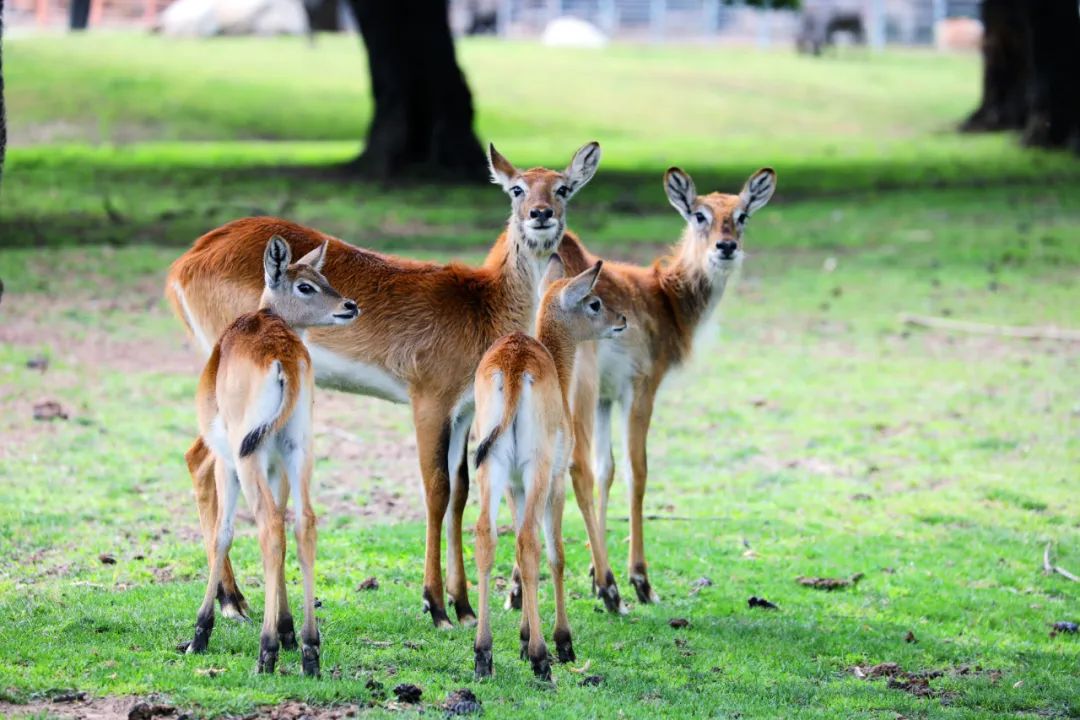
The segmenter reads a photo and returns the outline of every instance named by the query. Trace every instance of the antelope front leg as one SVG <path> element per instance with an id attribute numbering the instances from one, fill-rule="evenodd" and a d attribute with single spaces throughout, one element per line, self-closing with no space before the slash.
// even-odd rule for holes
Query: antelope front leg
<path id="1" fill-rule="evenodd" d="M 413 407 L 418 449 L 425 494 L 427 517 L 423 601 L 424 607 L 430 614 L 434 625 L 439 628 L 450 628 L 451 624 L 446 613 L 441 565 L 441 544 L 442 524 L 449 504 L 450 486 L 447 469 L 451 426 L 449 418 L 450 409 L 439 403 L 426 402 L 421 398 L 414 398 Z"/>
<path id="2" fill-rule="evenodd" d="M 629 565 L 631 582 L 634 586 L 639 600 L 643 603 L 659 603 L 659 597 L 652 588 L 648 578 L 644 547 L 643 524 L 643 501 L 646 487 L 647 469 L 646 443 L 651 416 L 653 396 L 651 392 L 641 391 L 636 393 L 629 412 L 626 434 L 631 475 L 630 500 L 630 548 Z"/>
<path id="3" fill-rule="evenodd" d="M 186 453 L 185 459 L 192 478 L 202 534 L 208 561 L 208 571 L 213 562 L 218 506 L 218 492 L 215 479 L 214 456 L 199 436 Z M 249 620 L 247 602 L 237 585 L 230 560 L 227 553 L 224 558 L 220 581 L 215 591 L 223 617 L 245 621 Z"/>
<path id="4" fill-rule="evenodd" d="M 237 497 L 239 493 L 239 486 L 235 474 L 220 461 L 210 462 L 218 493 L 224 500 L 217 513 L 212 529 L 212 539 L 208 547 L 209 561 L 209 578 L 204 598 L 197 615 L 194 637 L 186 646 L 186 653 L 201 653 L 206 651 L 214 624 L 214 601 L 219 589 L 225 560 L 233 538 L 234 521 Z"/>

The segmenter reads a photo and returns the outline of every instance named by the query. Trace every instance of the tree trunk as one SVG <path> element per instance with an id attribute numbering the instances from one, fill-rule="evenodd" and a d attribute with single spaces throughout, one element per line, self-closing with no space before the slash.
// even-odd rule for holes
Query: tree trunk
<path id="1" fill-rule="evenodd" d="M 364 151 L 351 166 L 361 174 L 382 179 L 408 178 L 450 180 L 460 182 L 482 181 L 487 173 L 484 154 L 472 128 L 474 115 L 471 94 L 456 60 L 449 25 L 446 0 L 351 0 L 367 52 L 375 109 Z"/>
<path id="2" fill-rule="evenodd" d="M 6 119 L 4 99 L 4 85 L 2 56 L 3 34 L 3 19 L 2 14 L 3 4 L 2 0 L 0 0 L 0 179 L 2 179 L 3 169 L 6 152 L 7 133 L 6 130 Z"/>
<path id="3" fill-rule="evenodd" d="M 1076 78 L 1080 77 L 1080 14 L 1075 0 L 984 0 L 981 13 L 984 26 L 983 57 L 984 61 L 983 96 L 980 105 L 960 126 L 963 131 L 989 131 L 1022 129 L 1024 144 L 1045 147 L 1070 147 L 1080 152 L 1080 94 L 1076 89 Z"/>
<path id="4" fill-rule="evenodd" d="M 1014 0 L 983 0 L 981 11 L 984 32 L 982 52 L 983 56 L 983 94 L 980 106 L 960 125 L 963 131 L 978 132 L 1022 129 L 1027 118 L 1027 81 L 1029 73 L 1029 53 L 1026 20 L 1023 4 Z"/>
<path id="5" fill-rule="evenodd" d="M 1028 91 L 1028 114 L 1023 136 L 1024 144 L 1042 147 L 1069 147 L 1080 152 L 1080 51 L 1080 11 L 1075 0 L 1026 0 L 1030 43 L 1031 73 Z"/>

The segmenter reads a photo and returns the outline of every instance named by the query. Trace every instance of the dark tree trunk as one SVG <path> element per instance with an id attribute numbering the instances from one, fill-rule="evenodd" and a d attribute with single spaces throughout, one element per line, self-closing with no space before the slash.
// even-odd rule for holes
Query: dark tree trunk
<path id="1" fill-rule="evenodd" d="M 484 155 L 472 128 L 474 115 L 471 94 L 456 60 L 448 21 L 446 0 L 350 0 L 367 50 L 375 109 L 364 151 L 352 165 L 361 174 L 383 179 L 405 178 L 438 179 L 466 182 L 482 181 L 487 173 Z"/>
<path id="2" fill-rule="evenodd" d="M 306 0 L 303 5 L 308 18 L 310 32 L 336 32 L 341 30 L 339 13 L 338 0 Z"/>
<path id="3" fill-rule="evenodd" d="M 1080 11 L 1075 0 L 984 0 L 982 7 L 984 30 L 983 53 L 984 62 L 983 95 L 980 105 L 960 126 L 964 131 L 988 131 L 1022 129 L 1025 144 L 1046 147 L 1070 147 L 1080 151 L 1080 95 L 1077 91 L 1076 80 L 1080 75 Z"/>
<path id="4" fill-rule="evenodd" d="M 1022 3 L 1015 0 L 984 0 L 981 10 L 984 33 L 982 52 L 983 56 L 983 94 L 981 104 L 961 125 L 962 130 L 972 132 L 1023 129 L 1027 116 L 1027 83 L 1029 72 L 1028 43 L 1025 13 Z"/>
<path id="5" fill-rule="evenodd" d="M 1043 147 L 1069 147 L 1080 152 L 1080 13 L 1076 0 L 1027 0 L 1032 71 L 1028 94 L 1028 115 L 1023 137 L 1025 144 Z"/>
<path id="6" fill-rule="evenodd" d="M 0 179 L 2 179 L 3 169 L 6 152 L 7 133 L 6 130 L 6 119 L 4 97 L 4 85 L 2 56 L 3 34 L 3 19 L 2 15 L 3 5 L 3 0 L 0 0 Z"/>

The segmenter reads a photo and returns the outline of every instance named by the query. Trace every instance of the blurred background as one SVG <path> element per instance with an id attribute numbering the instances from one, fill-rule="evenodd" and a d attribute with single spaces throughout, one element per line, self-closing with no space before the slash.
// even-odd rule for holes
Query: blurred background
<path id="1" fill-rule="evenodd" d="M 490 141 L 517 166 L 564 167 L 581 144 L 598 139 L 604 152 L 598 175 L 571 204 L 568 223 L 599 256 L 649 264 L 679 238 L 685 224 L 663 196 L 662 172 L 676 164 L 692 174 L 699 192 L 736 192 L 757 167 L 777 169 L 778 193 L 747 225 L 743 279 L 721 302 L 711 338 L 661 396 L 650 439 L 650 487 L 645 499 L 653 584 L 671 605 L 637 609 L 624 626 L 590 612 L 580 517 L 567 512 L 573 620 L 605 685 L 559 687 L 567 716 L 727 711 L 746 717 L 865 717 L 1074 717 L 1078 645 L 1047 630 L 1077 607 L 1076 585 L 1040 571 L 1046 542 L 1062 567 L 1079 568 L 1080 331 L 1080 11 L 1075 0 L 852 0 L 756 3 L 709 0 L 362 0 L 300 3 L 294 0 L 6 0 L 1 71 L 7 118 L 7 154 L 0 190 L 0 545 L 0 616 L 18 618 L 11 630 L 40 641 L 0 643 L 0 685 L 13 698 L 71 683 L 102 693 L 159 691 L 216 712 L 287 697 L 365 696 L 364 681 L 391 666 L 429 689 L 458 687 L 472 657 L 461 636 L 423 634 L 424 653 L 398 642 L 424 622 L 416 605 L 422 510 L 408 408 L 321 390 L 316 407 L 316 508 L 321 517 L 319 594 L 333 623 L 324 667 L 342 666 L 343 680 L 300 687 L 296 678 L 272 678 L 252 697 L 244 636 L 234 629 L 236 652 L 208 661 L 233 670 L 210 680 L 164 648 L 187 631 L 203 564 L 183 454 L 195 429 L 192 398 L 201 360 L 160 296 L 167 267 L 200 235 L 241 215 L 280 214 L 364 247 L 429 259 L 479 262 L 506 222 L 508 198 L 487 180 L 483 153 Z M 890 661 L 909 669 L 981 666 L 999 674 L 946 672 L 946 695 L 915 696 L 852 676 L 849 666 Z M 613 650 L 663 636 L 674 613 L 705 629 L 675 655 Z M 508 713 L 545 700 L 509 670 L 483 701 Z M 866 572 L 858 591 L 824 594 L 796 586 L 795 575 L 845 576 Z M 370 574 L 383 580 L 378 603 L 355 603 L 355 583 Z M 766 596 L 784 609 L 764 620 L 745 615 L 748 595 Z M 254 542 L 239 542 L 245 589 L 258 578 Z M 385 647 L 351 646 L 340 637 L 386 637 Z M 712 576 L 717 587 L 688 595 L 691 580 Z M 627 504 L 616 489 L 612 517 L 625 516 Z"/>

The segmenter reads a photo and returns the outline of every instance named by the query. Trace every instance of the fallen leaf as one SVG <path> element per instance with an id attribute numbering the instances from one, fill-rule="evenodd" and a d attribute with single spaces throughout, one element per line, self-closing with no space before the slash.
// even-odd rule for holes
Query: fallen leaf
<path id="1" fill-rule="evenodd" d="M 691 595 L 697 595 L 703 588 L 712 586 L 715 583 L 709 578 L 704 576 L 694 581 L 691 585 Z"/>
<path id="2" fill-rule="evenodd" d="M 909 630 L 904 638 L 905 642 L 910 644 L 918 642 L 913 632 Z"/>
<path id="3" fill-rule="evenodd" d="M 224 668 L 215 668 L 211 667 L 209 668 L 196 668 L 194 672 L 198 675 L 205 676 L 212 678 L 226 671 Z"/>
<path id="4" fill-rule="evenodd" d="M 679 629 L 688 627 L 690 624 L 689 620 L 685 618 L 673 618 L 669 620 L 669 624 L 672 628 Z"/>
<path id="5" fill-rule="evenodd" d="M 98 557 L 99 561 L 103 564 L 108 565 L 115 565 L 117 561 L 115 557 L 110 553 L 101 553 Z"/>
<path id="6" fill-rule="evenodd" d="M 581 674 L 587 672 L 591 665 L 591 659 L 588 659 L 582 666 L 578 668 L 570 667 L 568 668 L 570 672 Z"/>
<path id="7" fill-rule="evenodd" d="M 829 591 L 856 585 L 865 575 L 860 572 L 853 575 L 848 578 L 830 578 L 799 576 L 796 580 L 799 584 L 808 587 Z"/>
<path id="8" fill-rule="evenodd" d="M 1015 689 L 1019 688 L 1023 686 L 1024 682 L 1023 680 L 1020 680 L 1015 683 L 1011 686 Z"/>
<path id="9" fill-rule="evenodd" d="M 420 701 L 422 694 L 422 689 L 418 686 L 408 683 L 403 683 L 394 687 L 393 691 L 399 702 L 405 703 L 414 704 Z"/>
<path id="10" fill-rule="evenodd" d="M 448 694 L 447 698 L 443 706 L 449 715 L 464 715 L 482 712 L 482 704 L 474 693 L 469 688 L 461 688 Z"/>
<path id="11" fill-rule="evenodd" d="M 41 421 L 49 421 L 56 419 L 67 420 L 69 416 L 60 403 L 50 400 L 38 403 L 33 406 L 33 419 Z"/>
<path id="12" fill-rule="evenodd" d="M 764 598 L 755 596 L 751 596 L 748 600 L 748 606 L 751 608 L 759 608 L 769 610 L 779 610 L 778 606 Z"/>
<path id="13" fill-rule="evenodd" d="M 26 363 L 26 367 L 30 369 L 36 369 L 45 372 L 49 366 L 49 358 L 44 355 L 38 355 L 29 359 Z"/>
<path id="14" fill-rule="evenodd" d="M 356 589 L 358 591 L 362 591 L 377 590 L 379 587 L 379 583 L 376 577 L 372 576 L 367 578 L 358 585 Z"/>
<path id="15" fill-rule="evenodd" d="M 580 683 L 581 686 L 600 686 L 603 682 L 603 677 L 599 675 L 590 675 L 583 678 Z"/>

